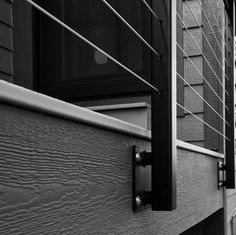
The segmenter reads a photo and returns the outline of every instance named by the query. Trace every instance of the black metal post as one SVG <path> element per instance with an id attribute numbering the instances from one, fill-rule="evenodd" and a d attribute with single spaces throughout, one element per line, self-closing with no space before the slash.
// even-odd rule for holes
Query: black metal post
<path id="1" fill-rule="evenodd" d="M 151 193 L 152 201 L 152 210 L 158 210 L 169 211 L 176 208 L 176 147 L 175 143 L 176 137 L 176 0 L 158 0 L 153 2 L 153 10 L 158 13 L 162 23 L 159 26 L 154 18 L 153 21 L 153 29 L 152 42 L 154 47 L 162 57 L 160 59 L 153 55 L 152 84 L 160 90 L 160 94 L 153 92 L 152 95 L 152 195 Z"/>
<path id="2" fill-rule="evenodd" d="M 226 147 L 225 151 L 226 157 L 226 189 L 235 189 L 235 155 L 234 148 L 235 139 L 234 132 L 235 128 L 234 115 L 234 91 L 235 87 L 234 80 L 234 69 L 235 65 L 234 58 L 234 51 L 228 51 L 228 48 L 234 48 L 234 39 L 235 31 L 234 27 L 235 25 L 234 21 L 235 15 L 234 10 L 233 10 L 235 6 L 233 1 L 226 1 L 226 11 L 227 15 L 226 18 L 225 31 L 228 27 L 228 32 L 231 32 L 231 36 L 225 33 L 225 42 L 228 46 L 225 46 L 225 54 L 228 55 L 230 66 L 225 62 L 225 72 L 230 80 L 225 79 L 225 87 L 229 94 L 226 98 L 225 104 L 229 109 L 230 113 L 225 109 L 226 116 L 226 120 L 230 126 L 226 125 L 225 131 L 226 136 L 231 140 L 229 141 L 226 140 Z"/>

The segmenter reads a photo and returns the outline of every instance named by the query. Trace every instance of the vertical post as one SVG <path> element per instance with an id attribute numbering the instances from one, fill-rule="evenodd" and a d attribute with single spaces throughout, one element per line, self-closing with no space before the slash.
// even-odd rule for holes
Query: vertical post
<path id="1" fill-rule="evenodd" d="M 226 140 L 226 152 L 225 150 L 226 158 L 226 188 L 229 189 L 234 189 L 235 187 L 235 159 L 234 144 L 235 140 L 234 133 L 235 124 L 234 119 L 234 91 L 235 87 L 234 76 L 234 54 L 235 53 L 231 52 L 231 61 L 230 67 L 226 65 L 226 69 L 225 71 L 228 76 L 230 80 L 228 82 L 226 79 L 226 89 L 228 92 L 230 96 L 226 98 L 226 106 L 230 109 L 230 114 L 227 110 L 225 111 L 226 115 L 226 121 L 231 125 L 229 126 L 226 125 L 226 136 L 231 140 L 229 141 Z M 230 27 L 231 24 L 232 34 L 232 39 L 229 39 L 227 34 L 224 42 L 228 44 L 229 48 L 234 48 L 233 41 L 234 43 L 235 27 L 235 1 L 231 0 L 233 1 L 228 2 L 229 6 L 229 8 L 227 12 L 229 21 L 227 22 L 226 27 Z M 227 49 L 225 49 L 226 53 L 228 53 Z"/>
<path id="2" fill-rule="evenodd" d="M 152 210 L 159 210 L 168 211 L 176 209 L 176 0 L 158 0 L 152 2 L 154 11 L 159 13 L 159 17 L 162 21 L 159 25 L 153 18 L 153 29 L 152 42 L 154 47 L 162 57 L 161 60 L 153 56 L 152 84 L 160 90 L 160 95 L 153 91 L 152 96 Z"/>

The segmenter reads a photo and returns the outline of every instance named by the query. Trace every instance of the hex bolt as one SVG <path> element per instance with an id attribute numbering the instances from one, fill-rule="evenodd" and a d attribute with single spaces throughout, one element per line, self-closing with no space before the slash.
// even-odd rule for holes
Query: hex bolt
<path id="1" fill-rule="evenodd" d="M 140 153 L 136 153 L 135 158 L 136 162 L 139 163 L 141 162 L 142 158 L 141 159 L 141 154 Z"/>
<path id="2" fill-rule="evenodd" d="M 139 195 L 135 197 L 136 206 L 139 206 L 137 207 L 141 206 L 142 202 L 141 197 Z"/>

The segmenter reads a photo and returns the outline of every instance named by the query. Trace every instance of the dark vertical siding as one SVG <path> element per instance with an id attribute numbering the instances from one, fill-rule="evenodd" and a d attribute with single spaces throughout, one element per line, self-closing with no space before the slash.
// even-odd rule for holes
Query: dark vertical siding
<path id="1" fill-rule="evenodd" d="M 12 28 L 13 24 L 12 13 L 12 1 L 0 0 L 0 79 L 10 82 L 12 81 L 13 70 L 12 59 L 12 52 L 13 48 L 12 39 Z"/>
<path id="2" fill-rule="evenodd" d="M 26 1 L 22 1 L 16 0 L 13 4 L 13 18 L 14 22 L 13 37 L 13 47 L 14 45 L 13 60 L 14 72 L 13 83 L 26 88 L 30 89 L 34 89 L 33 62 L 33 25 L 32 8 Z"/>

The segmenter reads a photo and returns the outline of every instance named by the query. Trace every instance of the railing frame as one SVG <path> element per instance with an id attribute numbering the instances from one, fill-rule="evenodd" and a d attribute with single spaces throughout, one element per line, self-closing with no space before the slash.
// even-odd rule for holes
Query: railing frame
<path id="1" fill-rule="evenodd" d="M 159 1 L 153 1 L 153 5 L 152 7 L 155 12 L 159 12 L 159 17 L 162 21 L 158 27 L 153 18 L 153 36 L 152 38 L 153 46 L 159 53 L 163 57 L 159 60 L 153 57 L 152 74 L 152 82 L 154 86 L 158 87 L 160 94 L 153 92 L 152 95 L 152 195 L 151 206 L 154 211 L 158 210 L 169 211 L 176 209 L 176 0 L 163 0 Z"/>

